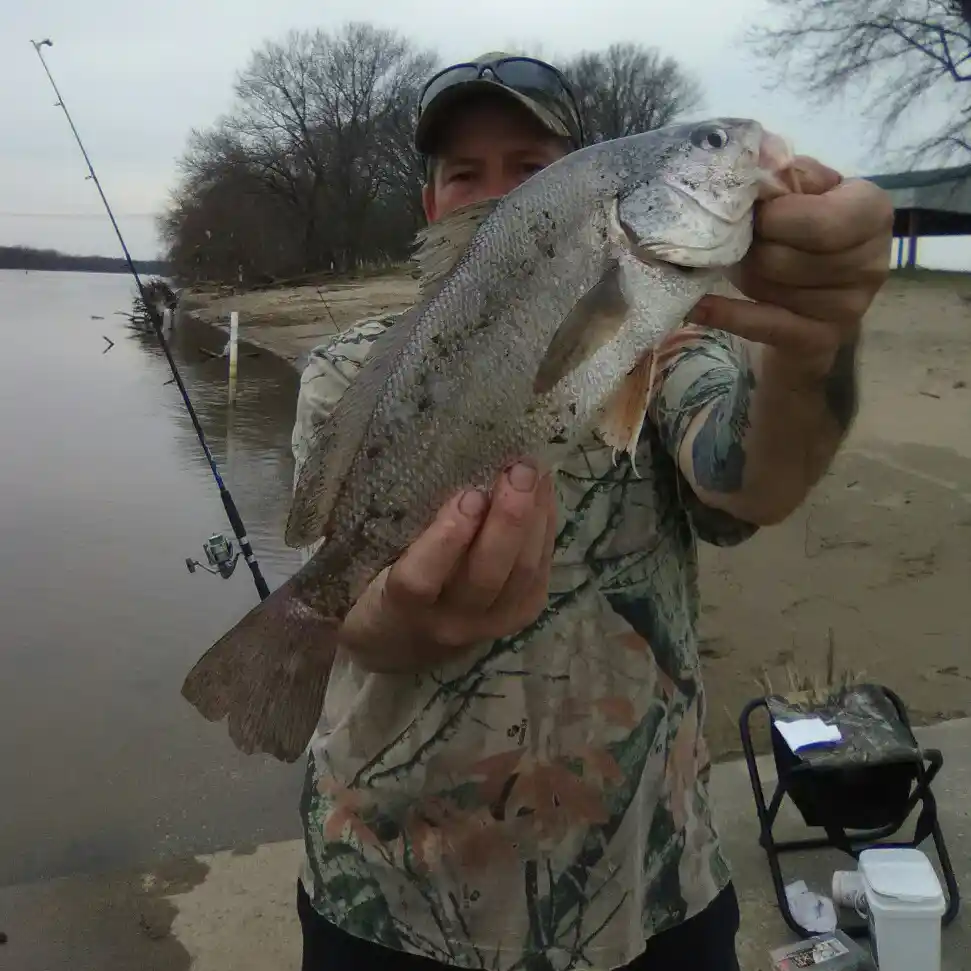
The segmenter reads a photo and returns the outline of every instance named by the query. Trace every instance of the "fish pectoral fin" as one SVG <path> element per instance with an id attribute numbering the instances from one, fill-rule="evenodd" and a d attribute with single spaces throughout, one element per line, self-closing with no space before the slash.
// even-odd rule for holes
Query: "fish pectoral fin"
<path id="1" fill-rule="evenodd" d="M 578 367 L 618 333 L 627 319 L 630 309 L 622 288 L 622 270 L 618 261 L 612 259 L 597 284 L 583 295 L 558 328 L 538 369 L 534 382 L 535 394 L 546 394 L 562 379 Z"/>
<path id="2" fill-rule="evenodd" d="M 460 208 L 424 228 L 416 236 L 416 249 L 412 258 L 419 270 L 419 291 L 423 295 L 432 287 L 443 279 L 456 264 L 465 251 L 482 222 L 494 211 L 500 200 L 496 198 L 481 201 Z"/>

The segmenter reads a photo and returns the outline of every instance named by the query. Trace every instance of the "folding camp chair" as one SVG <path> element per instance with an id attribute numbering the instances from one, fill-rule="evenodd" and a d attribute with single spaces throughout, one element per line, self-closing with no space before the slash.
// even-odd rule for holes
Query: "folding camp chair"
<path id="1" fill-rule="evenodd" d="M 857 859 L 862 851 L 873 846 L 917 847 L 929 836 L 933 838 L 946 884 L 947 906 L 941 923 L 947 927 L 959 910 L 959 889 L 938 820 L 936 803 L 930 785 L 944 762 L 939 750 L 921 750 L 911 728 L 904 704 L 892 690 L 876 684 L 857 684 L 754 699 L 744 708 L 738 723 L 760 825 L 760 843 L 767 855 L 778 904 L 787 925 L 804 939 L 813 933 L 796 922 L 787 899 L 778 856 L 784 852 L 835 847 Z M 841 742 L 802 748 L 795 755 L 773 723 L 815 716 L 840 729 Z M 770 721 L 771 744 L 778 777 L 777 788 L 767 806 L 750 732 L 750 718 L 757 708 L 766 708 Z M 823 828 L 826 837 L 777 842 L 772 831 L 785 796 L 789 796 L 808 827 Z M 907 822 L 919 803 L 920 810 L 912 840 L 905 842 L 888 842 Z M 856 923 L 840 928 L 853 938 L 867 937 L 867 923 Z"/>

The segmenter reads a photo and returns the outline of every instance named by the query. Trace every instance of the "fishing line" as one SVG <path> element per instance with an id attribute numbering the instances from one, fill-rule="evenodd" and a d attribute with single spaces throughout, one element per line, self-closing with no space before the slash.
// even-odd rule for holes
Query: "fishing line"
<path id="1" fill-rule="evenodd" d="M 41 47 L 54 45 L 49 38 L 38 42 L 31 42 L 58 99 L 56 106 L 62 109 L 82 154 L 92 180 L 97 189 L 121 246 L 129 270 L 135 281 L 154 331 L 164 353 L 218 488 L 228 518 L 239 545 L 240 552 L 250 568 L 260 599 L 266 599 L 270 592 L 248 538 L 245 527 L 233 499 L 220 474 L 205 437 L 203 430 L 163 333 L 161 316 L 153 303 L 149 300 L 122 234 L 78 131 L 44 58 Z M 224 568 L 231 558 L 231 551 L 227 550 L 224 539 L 219 545 L 220 537 L 212 537 L 209 543 L 216 547 L 215 555 L 207 544 L 206 550 L 212 564 L 220 567 L 218 572 L 226 578 L 231 573 L 236 561 Z M 216 560 L 224 555 L 229 557 L 217 564 Z M 193 569 L 193 561 L 186 560 L 191 572 Z"/>

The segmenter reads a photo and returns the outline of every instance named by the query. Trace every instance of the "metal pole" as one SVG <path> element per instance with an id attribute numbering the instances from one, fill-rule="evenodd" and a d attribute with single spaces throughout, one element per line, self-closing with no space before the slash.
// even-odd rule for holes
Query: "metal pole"
<path id="1" fill-rule="evenodd" d="M 238 312 L 234 311 L 230 315 L 229 362 L 229 375 L 228 398 L 230 407 L 235 403 L 237 386 L 239 317 Z"/>

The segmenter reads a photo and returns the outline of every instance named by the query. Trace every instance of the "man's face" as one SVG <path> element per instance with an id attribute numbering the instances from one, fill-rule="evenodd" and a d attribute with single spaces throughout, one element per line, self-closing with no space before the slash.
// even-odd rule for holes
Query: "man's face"
<path id="1" fill-rule="evenodd" d="M 564 143 L 547 132 L 527 111 L 503 100 L 482 100 L 458 107 L 448 122 L 447 130 L 442 132 L 436 154 L 437 162 L 432 179 L 423 189 L 423 202 L 426 218 L 432 222 L 463 206 L 504 195 L 519 185 L 536 172 L 561 157 L 567 151 Z"/>

